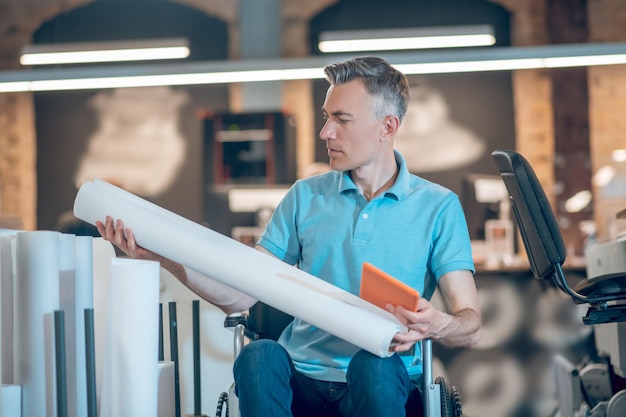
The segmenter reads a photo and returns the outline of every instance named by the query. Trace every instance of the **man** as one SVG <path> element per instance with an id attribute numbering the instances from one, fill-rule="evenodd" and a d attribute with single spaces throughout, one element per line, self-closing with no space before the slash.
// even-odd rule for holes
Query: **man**
<path id="1" fill-rule="evenodd" d="M 235 380 L 242 416 L 390 416 L 421 415 L 422 407 L 418 388 L 422 373 L 418 341 L 428 338 L 448 346 L 471 347 L 478 342 L 481 323 L 468 231 L 458 197 L 448 190 L 409 173 L 403 158 L 394 148 L 393 141 L 406 111 L 408 99 L 408 82 L 405 76 L 379 57 L 360 57 L 325 67 L 325 74 L 330 84 L 322 110 L 326 121 L 319 135 L 326 143 L 332 171 L 297 181 L 278 206 L 256 247 L 352 293 L 358 293 L 361 267 L 367 261 L 416 288 L 422 294 L 416 313 L 391 304 L 387 307 L 409 330 L 395 335 L 394 356 L 379 358 L 296 318 L 283 332 L 278 342 L 262 340 L 247 345 L 236 360 L 234 368 Z M 107 217 L 105 224 L 97 223 L 99 232 L 132 257 L 156 259 L 196 293 L 229 313 L 245 310 L 254 304 L 255 300 L 197 273 L 138 247 L 130 230 L 125 230 L 122 222 Z M 439 311 L 429 301 L 437 285 L 445 299 L 448 311 Z M 353 323 L 366 331 L 368 323 Z"/>

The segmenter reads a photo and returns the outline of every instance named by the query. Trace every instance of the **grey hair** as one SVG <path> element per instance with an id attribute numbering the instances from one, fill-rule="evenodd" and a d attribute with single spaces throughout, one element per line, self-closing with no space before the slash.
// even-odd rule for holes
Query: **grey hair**
<path id="1" fill-rule="evenodd" d="M 349 60 L 328 65 L 323 69 L 329 83 L 333 85 L 340 85 L 353 80 L 358 80 L 362 82 L 368 93 L 374 100 L 374 110 L 376 118 L 380 118 L 390 115 L 395 115 L 402 121 L 406 113 L 409 97 L 409 85 L 406 76 L 392 66 L 382 58 L 370 56 L 353 58 Z"/>

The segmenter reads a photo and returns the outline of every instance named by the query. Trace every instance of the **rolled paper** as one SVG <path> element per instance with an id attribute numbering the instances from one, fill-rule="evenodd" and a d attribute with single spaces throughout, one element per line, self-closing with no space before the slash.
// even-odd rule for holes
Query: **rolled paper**
<path id="1" fill-rule="evenodd" d="M 158 366 L 158 412 L 157 417 L 171 417 L 175 415 L 175 407 L 174 384 L 175 378 L 174 374 L 175 370 L 175 365 L 173 361 L 159 361 Z"/>
<path id="2" fill-rule="evenodd" d="M 75 329 L 74 342 L 75 358 L 72 360 L 75 367 L 75 403 L 76 417 L 84 416 L 88 414 L 87 391 L 84 387 L 88 386 L 86 380 L 87 379 L 85 341 L 86 337 L 85 332 L 85 316 L 84 311 L 87 309 L 93 309 L 93 238 L 90 236 L 75 236 L 75 275 L 74 322 Z M 70 406 L 69 410 L 73 410 Z"/>
<path id="3" fill-rule="evenodd" d="M 159 262 L 125 259 L 114 259 L 112 263 L 106 340 L 104 353 L 100 417 L 132 416 L 137 417 L 153 417 L 157 415 L 158 393 L 158 320 L 159 288 Z"/>
<path id="4" fill-rule="evenodd" d="M 0 228 L 0 236 L 9 235 L 13 236 L 17 233 L 23 230 Z"/>
<path id="5" fill-rule="evenodd" d="M 6 384 L 4 385 L 0 385 L 0 416 L 15 417 L 21 417 L 21 386 L 17 385 L 12 385 Z"/>
<path id="6" fill-rule="evenodd" d="M 87 405 L 85 385 L 86 371 L 85 367 L 84 330 L 84 309 L 93 307 L 93 238 L 89 236 L 76 236 L 72 234 L 60 234 L 60 244 L 59 248 L 60 259 L 59 263 L 60 275 L 60 303 L 65 316 L 67 389 L 67 414 L 71 417 L 84 416 L 87 412 Z"/>
<path id="7" fill-rule="evenodd" d="M 13 366 L 14 360 L 13 356 L 14 324 L 14 304 L 13 300 L 14 296 L 14 264 L 15 233 L 10 233 L 6 231 L 0 231 L 0 384 L 11 384 L 14 382 L 13 375 Z"/>
<path id="8" fill-rule="evenodd" d="M 64 330 L 65 338 L 64 347 L 65 351 L 64 364 L 64 380 L 66 393 L 64 393 L 65 411 L 66 415 L 73 417 L 85 414 L 85 409 L 80 409 L 81 413 L 77 413 L 77 353 L 82 350 L 83 343 L 81 339 L 79 348 L 77 337 L 77 316 L 76 303 L 77 299 L 76 288 L 76 277 L 75 270 L 76 266 L 75 235 L 60 233 L 59 238 L 59 264 L 60 308 L 63 312 Z M 84 385 L 84 379 L 82 379 L 81 392 Z"/>
<path id="9" fill-rule="evenodd" d="M 125 221 L 125 226 L 132 229 L 139 245 L 156 253 L 213 278 L 288 314 L 297 317 L 380 357 L 391 356 L 390 349 L 395 334 L 406 329 L 392 314 L 369 303 L 352 294 L 284 262 L 169 211 L 103 181 L 85 182 L 78 191 L 74 205 L 75 216 L 93 225 L 97 221 L 104 221 L 107 215 Z"/>
<path id="10" fill-rule="evenodd" d="M 97 405 L 98 411 L 100 408 L 100 403 L 102 383 L 104 350 L 105 350 L 109 295 L 111 263 L 115 256 L 115 251 L 113 245 L 102 238 L 93 238 L 93 277 L 94 333 L 95 367 Z"/>
<path id="11" fill-rule="evenodd" d="M 55 382 L 54 363 L 54 334 L 53 317 L 54 311 L 59 309 L 59 233 L 50 231 L 35 231 L 16 234 L 16 278 L 15 297 L 16 304 L 15 313 L 15 358 L 14 371 L 15 383 L 22 386 L 22 417 L 37 417 L 54 415 L 56 400 L 54 393 Z"/>

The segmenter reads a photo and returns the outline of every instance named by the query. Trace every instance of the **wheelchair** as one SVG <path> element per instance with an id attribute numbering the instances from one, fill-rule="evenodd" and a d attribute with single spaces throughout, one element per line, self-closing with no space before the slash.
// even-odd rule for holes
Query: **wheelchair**
<path id="1" fill-rule="evenodd" d="M 566 254 L 564 243 L 557 221 L 545 193 L 528 161 L 519 153 L 509 150 L 496 150 L 492 154 L 508 192 L 514 214 L 534 277 L 541 280 L 550 280 L 576 304 L 588 306 L 587 313 L 582 319 L 583 324 L 593 326 L 597 351 L 605 355 L 576 365 L 560 354 L 554 357 L 555 375 L 561 417 L 622 417 L 626 408 L 626 313 L 626 272 L 618 272 L 591 274 L 587 265 L 588 278 L 572 287 L 568 283 L 562 269 Z"/>
<path id="2" fill-rule="evenodd" d="M 281 332 L 291 321 L 292 317 L 263 303 L 259 302 L 249 310 L 249 314 L 237 313 L 228 315 L 224 321 L 224 327 L 234 331 L 234 357 L 236 358 L 246 342 L 266 338 L 277 340 Z M 422 393 L 424 408 L 424 417 L 463 417 L 460 394 L 457 388 L 448 384 L 441 375 L 433 379 L 432 360 L 432 340 L 423 340 L 422 346 L 423 380 Z M 216 417 L 221 417 L 225 411 L 225 416 L 238 417 L 238 400 L 235 394 L 233 383 L 227 392 L 220 394 L 217 406 Z"/>

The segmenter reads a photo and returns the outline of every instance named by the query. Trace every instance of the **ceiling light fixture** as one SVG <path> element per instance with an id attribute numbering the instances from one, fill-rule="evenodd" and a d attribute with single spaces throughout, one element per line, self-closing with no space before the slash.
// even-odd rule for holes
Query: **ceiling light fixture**
<path id="1" fill-rule="evenodd" d="M 489 25 L 474 25 L 468 26 L 421 28 L 366 30 L 321 32 L 318 47 L 321 52 L 326 53 L 368 51 L 403 50 L 487 46 L 494 45 L 496 40 L 493 32 L 493 28 Z"/>
<path id="2" fill-rule="evenodd" d="M 134 87 L 211 84 L 318 79 L 324 78 L 323 67 L 328 64 L 348 59 L 354 56 L 323 55 L 314 57 L 293 59 L 212 61 L 128 66 L 109 66 L 51 69 L 40 69 L 0 72 L 0 93 L 34 91 L 46 91 Z M 407 75 L 416 74 L 454 73 L 484 71 L 515 70 L 622 64 L 626 64 L 626 43 L 573 44 L 530 47 L 517 47 L 451 50 L 423 52 L 398 52 L 379 55 Z"/>
<path id="3" fill-rule="evenodd" d="M 100 42 L 88 43 L 69 43 L 41 44 L 29 45 L 23 48 L 20 63 L 25 66 L 38 65 L 72 64 L 87 63 L 120 62 L 148 60 L 157 60 L 180 59 L 188 57 L 190 53 L 187 40 L 183 38 L 176 38 L 172 39 L 160 39 L 125 41 Z"/>

